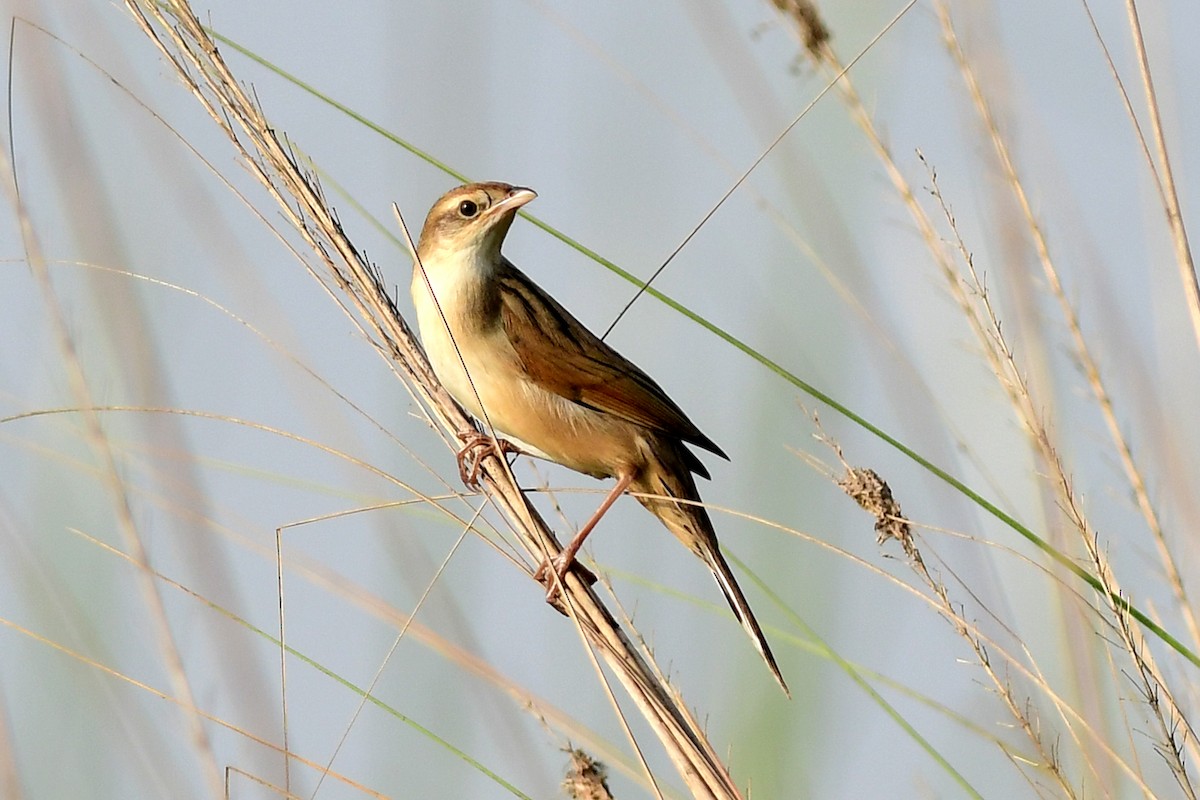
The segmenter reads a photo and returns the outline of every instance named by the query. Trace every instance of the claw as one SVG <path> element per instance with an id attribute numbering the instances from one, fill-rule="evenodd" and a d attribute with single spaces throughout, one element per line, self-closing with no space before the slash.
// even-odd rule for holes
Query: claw
<path id="1" fill-rule="evenodd" d="M 464 446 L 458 451 L 456 458 L 461 479 L 466 486 L 475 489 L 479 488 L 479 475 L 484 458 L 493 455 L 501 459 L 508 453 L 520 453 L 521 449 L 507 440 L 494 438 L 478 431 L 458 432 L 457 437 L 464 442 Z"/>
<path id="2" fill-rule="evenodd" d="M 561 604 L 560 591 L 567 573 L 573 571 L 582 582 L 589 586 L 593 585 L 597 580 L 595 575 L 566 552 L 565 550 L 551 560 L 542 562 L 534 576 L 535 580 L 547 587 L 546 601 L 561 612 L 566 613 Z"/>

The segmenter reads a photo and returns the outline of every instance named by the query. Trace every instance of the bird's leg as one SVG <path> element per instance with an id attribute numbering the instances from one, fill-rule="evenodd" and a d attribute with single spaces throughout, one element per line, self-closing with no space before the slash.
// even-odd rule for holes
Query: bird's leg
<path id="1" fill-rule="evenodd" d="M 575 535 L 557 557 L 542 563 L 535 575 L 535 579 L 548 585 L 547 601 L 552 603 L 566 574 L 570 570 L 576 555 L 584 541 L 611 506 L 628 489 L 633 477 L 633 473 L 621 474 L 616 484 L 590 519 Z M 558 580 L 550 573 L 552 569 Z M 590 578 L 590 573 L 585 572 Z"/>
<path id="2" fill-rule="evenodd" d="M 490 455 L 502 458 L 508 453 L 521 453 L 520 448 L 507 440 L 493 437 L 475 430 L 460 432 L 456 436 L 465 443 L 456 456 L 460 477 L 465 485 L 472 488 L 479 488 L 479 474 L 483 459 Z"/>

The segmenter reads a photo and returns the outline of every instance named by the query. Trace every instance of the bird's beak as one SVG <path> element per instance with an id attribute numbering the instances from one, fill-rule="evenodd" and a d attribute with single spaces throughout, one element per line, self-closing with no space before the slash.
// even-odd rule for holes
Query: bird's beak
<path id="1" fill-rule="evenodd" d="M 538 195 L 533 190 L 523 187 L 514 187 L 504 199 L 492 206 L 489 210 L 489 216 L 493 216 L 508 213 L 514 213 L 521 207 L 535 199 Z"/>

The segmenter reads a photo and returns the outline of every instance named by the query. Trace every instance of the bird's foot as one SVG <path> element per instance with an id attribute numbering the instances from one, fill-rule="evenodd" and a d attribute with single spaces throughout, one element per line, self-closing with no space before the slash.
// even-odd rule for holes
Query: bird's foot
<path id="1" fill-rule="evenodd" d="M 491 454 L 503 459 L 506 453 L 521 453 L 520 448 L 507 440 L 495 438 L 475 430 L 460 432 L 456 436 L 465 443 L 456 456 L 460 477 L 465 485 L 474 489 L 479 488 L 479 475 L 483 460 Z"/>
<path id="2" fill-rule="evenodd" d="M 543 561 L 534 575 L 534 579 L 546 586 L 547 590 L 546 601 L 559 610 L 563 612 L 559 595 L 568 572 L 573 572 L 586 585 L 590 586 L 597 582 L 596 576 L 589 570 L 564 551 L 551 560 Z"/>

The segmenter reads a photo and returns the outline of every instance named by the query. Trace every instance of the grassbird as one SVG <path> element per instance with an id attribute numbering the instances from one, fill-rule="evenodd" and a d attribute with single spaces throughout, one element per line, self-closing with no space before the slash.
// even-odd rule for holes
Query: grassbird
<path id="1" fill-rule="evenodd" d="M 503 255 L 500 249 L 518 210 L 537 196 L 531 189 L 500 183 L 474 183 L 450 190 L 432 206 L 421 232 L 411 288 L 421 337 L 433 370 L 450 394 L 488 429 L 508 436 L 501 452 L 517 450 L 558 463 L 595 478 L 616 478 L 616 483 L 599 508 L 555 560 L 538 571 L 553 597 L 557 587 L 549 569 L 564 577 L 585 538 L 620 495 L 628 491 L 711 569 L 731 608 L 784 691 L 789 692 L 764 635 L 719 546 L 712 522 L 702 505 L 693 475 L 711 477 L 688 443 L 727 459 L 725 453 L 695 426 L 652 378 L 596 336 Z M 483 447 L 495 450 L 491 436 L 469 436 L 460 455 L 460 471 L 467 482 L 474 480 Z"/>

